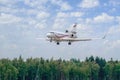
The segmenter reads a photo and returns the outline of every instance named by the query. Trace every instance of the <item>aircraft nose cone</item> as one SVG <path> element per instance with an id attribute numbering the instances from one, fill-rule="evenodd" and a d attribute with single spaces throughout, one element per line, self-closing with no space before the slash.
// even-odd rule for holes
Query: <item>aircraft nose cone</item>
<path id="1" fill-rule="evenodd" d="M 52 34 L 48 33 L 46 35 L 48 38 L 52 36 L 50 35 Z"/>

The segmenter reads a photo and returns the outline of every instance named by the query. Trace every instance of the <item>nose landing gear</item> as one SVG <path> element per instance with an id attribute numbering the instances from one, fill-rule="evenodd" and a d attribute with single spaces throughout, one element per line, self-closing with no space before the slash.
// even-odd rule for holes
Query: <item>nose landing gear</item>
<path id="1" fill-rule="evenodd" d="M 71 42 L 68 42 L 68 45 L 71 45 Z"/>
<path id="2" fill-rule="evenodd" d="M 52 38 L 51 37 L 50 42 L 52 42 Z"/>

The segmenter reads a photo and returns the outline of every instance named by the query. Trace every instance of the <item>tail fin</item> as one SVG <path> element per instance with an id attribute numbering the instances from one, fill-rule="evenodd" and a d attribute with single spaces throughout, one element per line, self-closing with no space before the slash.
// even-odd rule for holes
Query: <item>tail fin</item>
<path id="1" fill-rule="evenodd" d="M 71 33 L 76 34 L 76 29 L 77 23 L 75 23 L 72 28 Z"/>
<path id="2" fill-rule="evenodd" d="M 103 39 L 105 39 L 107 35 L 106 33 L 102 38 Z"/>

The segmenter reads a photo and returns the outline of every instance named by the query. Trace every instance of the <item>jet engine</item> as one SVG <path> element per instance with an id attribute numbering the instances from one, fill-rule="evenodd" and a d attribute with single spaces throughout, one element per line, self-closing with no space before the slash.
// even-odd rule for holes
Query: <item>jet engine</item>
<path id="1" fill-rule="evenodd" d="M 76 34 L 71 34 L 70 37 L 73 38 L 77 38 Z"/>
<path id="2" fill-rule="evenodd" d="M 66 30 L 65 33 L 68 33 L 70 31 Z"/>

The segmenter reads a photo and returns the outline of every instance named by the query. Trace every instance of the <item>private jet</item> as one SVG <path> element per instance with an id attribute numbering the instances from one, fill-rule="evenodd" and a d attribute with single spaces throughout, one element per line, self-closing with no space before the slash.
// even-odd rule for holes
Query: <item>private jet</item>
<path id="1" fill-rule="evenodd" d="M 90 41 L 94 39 L 90 38 L 79 38 L 78 39 L 76 30 L 77 24 L 75 24 L 72 26 L 72 30 L 68 31 L 70 30 L 66 30 L 65 32 L 51 31 L 46 34 L 47 39 L 46 40 L 50 42 L 55 42 L 58 46 L 60 43 L 61 42 L 68 42 L 68 45 L 71 45 L 72 42 L 83 41 Z M 94 38 L 97 39 L 104 39 L 106 35 L 104 37 L 100 38 Z"/>

